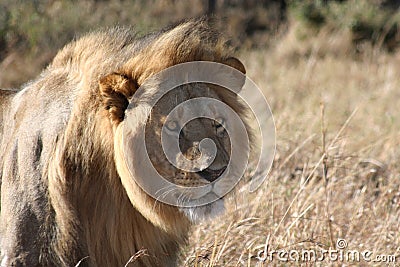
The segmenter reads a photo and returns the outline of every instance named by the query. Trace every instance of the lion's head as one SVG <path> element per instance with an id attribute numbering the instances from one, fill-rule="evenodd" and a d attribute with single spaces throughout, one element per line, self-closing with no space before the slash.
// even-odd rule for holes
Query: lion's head
<path id="1" fill-rule="evenodd" d="M 118 140 L 116 144 L 126 146 L 118 149 L 124 150 L 125 161 L 130 168 L 130 173 L 142 187 L 150 184 L 159 176 L 178 187 L 163 184 L 151 192 L 151 188 L 147 189 L 159 206 L 163 202 L 180 206 L 180 210 L 193 222 L 199 219 L 206 219 L 223 211 L 224 196 L 236 182 L 228 177 L 233 175 L 232 168 L 228 168 L 231 158 L 232 142 L 243 143 L 242 153 L 246 153 L 245 142 L 239 139 L 234 139 L 228 134 L 227 127 L 228 115 L 218 111 L 214 101 L 226 102 L 226 96 L 232 95 L 228 90 L 214 85 L 197 83 L 180 86 L 160 97 L 157 84 L 151 90 L 147 88 L 143 92 L 146 96 L 140 94 L 136 96 L 137 101 L 133 100 L 127 112 L 127 119 L 135 120 L 134 126 L 128 126 L 124 121 L 120 127 L 121 131 L 126 127 L 131 127 L 126 137 Z M 243 112 L 241 103 L 231 103 L 237 113 Z M 156 96 L 161 98 L 154 105 L 150 105 L 149 100 Z M 144 115 L 143 109 L 149 109 L 148 116 Z M 141 146 L 141 142 L 144 137 L 145 147 Z M 207 109 L 208 117 L 202 116 Z M 219 179 L 224 173 L 226 177 L 223 179 Z M 214 149 L 215 155 L 209 154 Z M 166 200 L 173 198 L 172 203 Z M 146 161 L 147 156 L 150 161 Z M 139 159 L 135 158 L 139 155 Z"/>

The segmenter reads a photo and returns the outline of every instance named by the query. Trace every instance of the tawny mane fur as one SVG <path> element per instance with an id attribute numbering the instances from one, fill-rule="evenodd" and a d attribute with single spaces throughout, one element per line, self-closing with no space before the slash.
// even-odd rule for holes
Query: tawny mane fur
<path id="1" fill-rule="evenodd" d="M 129 179 L 126 168 L 121 160 L 121 151 L 115 151 L 115 143 L 129 100 L 141 84 L 152 75 L 175 64 L 192 61 L 212 61 L 228 64 L 245 73 L 243 65 L 231 57 L 223 39 L 202 20 L 184 22 L 175 27 L 140 38 L 130 29 L 118 28 L 89 34 L 67 45 L 60 51 L 47 69 L 35 80 L 27 84 L 20 92 L 0 91 L 0 157 L 1 205 L 0 238 L 0 266 L 73 266 L 82 259 L 80 266 L 124 266 L 130 257 L 141 249 L 145 249 L 150 256 L 142 257 L 136 261 L 137 266 L 171 266 L 175 264 L 180 244 L 184 243 L 190 222 L 177 208 L 160 203 L 156 203 Z M 130 180 L 123 183 L 121 179 Z"/>

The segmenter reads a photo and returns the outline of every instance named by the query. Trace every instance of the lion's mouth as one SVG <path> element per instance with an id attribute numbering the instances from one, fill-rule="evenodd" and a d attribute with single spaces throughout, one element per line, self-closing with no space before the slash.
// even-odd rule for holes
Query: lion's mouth
<path id="1" fill-rule="evenodd" d="M 214 182 L 223 175 L 227 167 L 225 167 L 215 170 L 208 168 L 202 171 L 195 172 L 196 174 L 208 182 L 202 181 L 200 185 L 186 186 L 182 186 L 185 188 L 180 188 L 176 193 L 176 197 L 181 201 L 183 201 L 184 205 L 202 205 L 206 202 L 210 203 L 222 197 L 214 192 L 217 188 L 217 184 L 213 183 Z M 200 177 L 191 177 L 197 181 Z"/>
<path id="2" fill-rule="evenodd" d="M 205 179 L 210 182 L 214 182 L 216 180 L 223 174 L 226 169 L 226 166 L 222 168 L 217 170 L 214 170 L 210 168 L 208 168 L 202 171 L 196 173 L 198 174 Z"/>

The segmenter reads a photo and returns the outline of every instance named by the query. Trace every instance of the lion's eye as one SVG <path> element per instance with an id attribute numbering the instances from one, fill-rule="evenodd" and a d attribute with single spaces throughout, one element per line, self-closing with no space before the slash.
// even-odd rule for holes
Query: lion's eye
<path id="1" fill-rule="evenodd" d="M 219 137 L 223 137 L 225 133 L 225 120 L 222 118 L 216 118 L 214 123 L 215 129 L 216 127 L 216 132 Z"/>
<path id="2" fill-rule="evenodd" d="M 224 118 L 219 117 L 221 118 L 216 118 L 215 120 L 217 124 L 216 126 L 218 126 L 218 124 L 223 126 L 225 122 Z"/>
<path id="3" fill-rule="evenodd" d="M 224 128 L 225 124 L 225 120 L 222 118 L 216 118 L 214 121 L 214 125 L 217 129 L 220 128 Z"/>
<path id="4" fill-rule="evenodd" d="M 177 131 L 178 129 L 178 123 L 175 121 L 168 121 L 166 124 L 167 129 L 171 131 Z"/>

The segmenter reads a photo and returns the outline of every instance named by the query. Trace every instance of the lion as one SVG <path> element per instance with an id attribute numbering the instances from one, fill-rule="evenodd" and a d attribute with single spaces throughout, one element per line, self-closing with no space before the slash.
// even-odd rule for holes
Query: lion
<path id="1" fill-rule="evenodd" d="M 117 27 L 90 33 L 72 42 L 59 51 L 52 62 L 39 77 L 23 86 L 19 91 L 6 90 L 0 91 L 0 168 L 1 196 L 0 231 L 0 266 L 76 266 L 124 266 L 133 255 L 144 248 L 148 256 L 139 257 L 132 265 L 137 266 L 176 266 L 180 247 L 186 242 L 189 229 L 197 220 L 214 216 L 223 210 L 223 196 L 217 202 L 199 208 L 182 208 L 166 204 L 148 195 L 136 182 L 126 163 L 129 158 L 124 154 L 122 134 L 128 105 L 144 106 L 146 101 L 140 98 L 135 99 L 135 93 L 148 78 L 169 67 L 182 63 L 196 61 L 207 61 L 221 63 L 245 73 L 244 65 L 227 49 L 226 40 L 210 27 L 205 18 L 187 21 L 166 29 L 140 37 L 131 28 Z M 218 86 L 202 83 L 197 83 L 176 88 L 154 108 L 148 124 L 149 138 L 149 155 L 157 170 L 175 183 L 186 186 L 209 184 L 217 179 L 229 161 L 230 140 L 220 123 L 211 120 L 201 119 L 188 123 L 182 131 L 182 152 L 189 158 L 197 157 L 193 140 L 209 135 L 219 142 L 217 157 L 209 168 L 195 173 L 181 171 L 173 168 L 160 153 L 159 126 L 178 98 L 182 101 L 194 97 L 203 96 L 218 99 L 228 104 L 239 114 L 243 114 L 243 106 L 234 94 Z M 138 122 L 146 122 L 139 112 L 135 118 Z M 144 157 L 140 153 L 129 157 Z"/>

